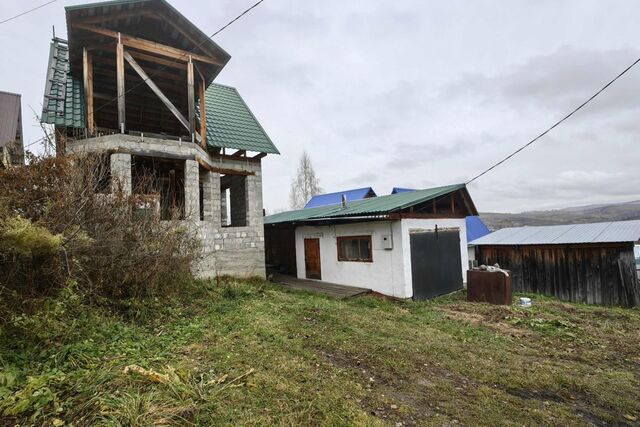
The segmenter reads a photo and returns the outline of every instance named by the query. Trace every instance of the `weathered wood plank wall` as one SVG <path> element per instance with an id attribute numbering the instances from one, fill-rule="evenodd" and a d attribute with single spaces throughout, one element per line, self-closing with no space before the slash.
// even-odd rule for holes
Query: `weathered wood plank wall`
<path id="1" fill-rule="evenodd" d="M 567 301 L 607 305 L 633 306 L 640 305 L 640 290 L 636 270 L 632 244 L 608 244 L 604 245 L 586 244 L 584 245 L 531 245 L 509 246 L 478 246 L 476 255 L 479 263 L 489 265 L 497 263 L 503 268 L 511 270 L 514 290 L 518 292 L 529 292 L 545 294 Z"/>

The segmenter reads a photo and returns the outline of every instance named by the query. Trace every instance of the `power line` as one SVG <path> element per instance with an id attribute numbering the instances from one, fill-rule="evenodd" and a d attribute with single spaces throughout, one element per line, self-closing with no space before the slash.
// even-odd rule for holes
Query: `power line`
<path id="1" fill-rule="evenodd" d="M 20 17 L 37 10 L 57 1 L 58 0 L 51 0 L 46 3 L 40 5 L 36 7 L 9 18 L 6 19 L 2 21 L 0 21 L 0 25 Z"/>
<path id="2" fill-rule="evenodd" d="M 169 63 L 157 69 L 152 73 L 149 73 L 148 77 L 125 91 L 121 96 L 117 96 L 103 104 L 101 107 L 94 109 L 94 114 L 104 108 L 133 90 L 144 84 L 153 77 L 171 65 L 185 58 L 190 53 L 194 53 L 196 49 L 200 48 L 203 44 L 217 35 L 262 3 L 265 0 L 259 0 L 237 16 L 201 42 L 197 44 L 195 48 L 188 52 L 174 59 Z"/>
<path id="3" fill-rule="evenodd" d="M 589 98 L 557 122 L 540 134 L 527 143 L 516 150 L 498 162 L 466 182 L 467 185 L 489 172 L 513 157 L 520 152 L 534 143 L 576 113 L 599 95 L 637 64 L 640 62 L 640 58 L 638 58 L 630 65 Z"/>

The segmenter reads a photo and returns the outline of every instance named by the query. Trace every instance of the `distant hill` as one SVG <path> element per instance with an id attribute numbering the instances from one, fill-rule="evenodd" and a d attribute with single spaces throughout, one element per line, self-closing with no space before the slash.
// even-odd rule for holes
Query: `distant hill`
<path id="1" fill-rule="evenodd" d="M 481 218 L 491 230 L 495 230 L 507 227 L 551 225 L 578 223 L 631 220 L 640 219 L 640 200 L 627 202 L 610 204 L 600 204 L 572 207 L 562 209 L 542 211 L 532 211 L 514 214 L 506 213 L 480 213 Z"/>

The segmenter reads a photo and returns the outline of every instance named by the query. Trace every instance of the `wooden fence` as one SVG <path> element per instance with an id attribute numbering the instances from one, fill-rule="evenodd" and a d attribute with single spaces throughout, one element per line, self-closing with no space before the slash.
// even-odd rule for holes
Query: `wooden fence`
<path id="1" fill-rule="evenodd" d="M 476 247 L 476 257 L 480 264 L 492 265 L 497 263 L 503 268 L 511 271 L 514 291 L 539 293 L 556 297 L 563 300 L 593 304 L 635 306 L 640 304 L 640 292 L 632 243 L 616 244 L 549 245 L 481 246 Z"/>

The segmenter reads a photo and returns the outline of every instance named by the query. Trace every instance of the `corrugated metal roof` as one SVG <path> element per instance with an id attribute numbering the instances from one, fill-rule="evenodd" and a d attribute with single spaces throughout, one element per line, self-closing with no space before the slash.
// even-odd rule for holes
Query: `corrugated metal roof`
<path id="1" fill-rule="evenodd" d="M 355 189 L 336 192 L 316 195 L 311 198 L 304 207 L 305 209 L 322 206 L 341 204 L 343 194 L 346 197 L 347 201 L 351 201 L 360 200 L 369 197 L 376 197 L 375 191 L 370 187 L 365 187 L 363 188 Z"/>
<path id="2" fill-rule="evenodd" d="M 604 243 L 633 242 L 640 240 L 640 219 L 631 221 L 623 221 L 565 225 L 505 228 L 474 240 L 469 244 L 478 245 L 522 245 L 557 244 Z"/>
<path id="3" fill-rule="evenodd" d="M 391 194 L 395 194 L 399 193 L 417 191 L 414 189 L 398 187 L 393 187 Z"/>
<path id="4" fill-rule="evenodd" d="M 465 184 L 456 184 L 447 186 L 377 197 L 348 202 L 347 207 L 343 209 L 341 205 L 334 205 L 284 212 L 268 216 L 264 218 L 264 224 L 272 224 L 308 220 L 381 215 L 407 208 L 465 188 Z"/>
<path id="5" fill-rule="evenodd" d="M 21 95 L 0 91 L 0 148 L 16 140 L 16 136 L 21 129 L 18 129 L 20 116 L 21 102 Z"/>

